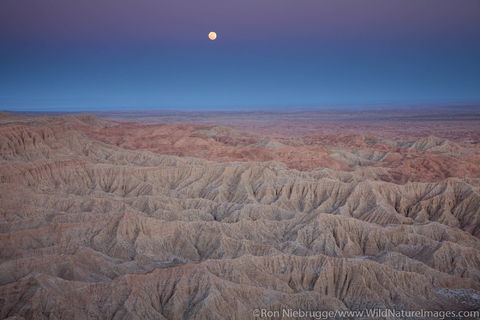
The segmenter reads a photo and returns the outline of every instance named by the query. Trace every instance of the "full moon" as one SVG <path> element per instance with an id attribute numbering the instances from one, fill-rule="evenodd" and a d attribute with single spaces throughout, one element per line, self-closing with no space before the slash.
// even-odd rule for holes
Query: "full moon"
<path id="1" fill-rule="evenodd" d="M 218 35 L 214 32 L 210 32 L 208 35 L 209 39 L 211 40 L 215 40 L 217 36 Z"/>

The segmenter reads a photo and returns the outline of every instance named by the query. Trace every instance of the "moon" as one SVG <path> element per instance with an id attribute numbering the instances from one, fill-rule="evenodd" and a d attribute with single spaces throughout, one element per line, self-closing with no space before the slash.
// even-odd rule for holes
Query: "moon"
<path id="1" fill-rule="evenodd" d="M 210 40 L 215 40 L 217 38 L 217 34 L 216 33 L 212 31 L 212 32 L 209 33 L 208 36 Z"/>

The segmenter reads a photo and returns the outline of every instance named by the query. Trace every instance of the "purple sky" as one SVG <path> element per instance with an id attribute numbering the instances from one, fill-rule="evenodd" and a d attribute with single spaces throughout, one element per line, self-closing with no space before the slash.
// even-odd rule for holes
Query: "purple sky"
<path id="1" fill-rule="evenodd" d="M 0 68 L 4 70 L 0 76 L 0 108 L 97 108 L 158 107 L 165 108 L 296 105 L 310 105 L 460 100 L 480 100 L 480 1 L 476 0 L 228 0 L 140 0 L 41 0 L 1 0 L 0 5 Z M 208 31 L 217 31 L 218 39 L 212 42 L 207 39 Z"/>

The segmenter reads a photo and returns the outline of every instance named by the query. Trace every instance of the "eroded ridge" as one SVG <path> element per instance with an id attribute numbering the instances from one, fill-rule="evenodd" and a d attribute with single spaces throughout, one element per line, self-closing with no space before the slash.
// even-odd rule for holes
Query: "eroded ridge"
<path id="1" fill-rule="evenodd" d="M 480 232 L 479 151 L 477 145 L 430 136 L 399 140 L 341 133 L 295 137 L 262 135 L 219 126 L 188 124 L 150 125 L 109 121 L 90 116 L 73 116 L 30 118 L 2 114 L 0 121 L 0 213 L 0 317 L 47 318 L 69 318 L 82 317 L 124 319 L 135 318 L 156 319 L 197 318 L 201 319 L 252 318 L 253 309 L 289 307 L 309 310 L 358 309 L 372 307 L 419 309 L 475 310 L 480 308 Z"/>

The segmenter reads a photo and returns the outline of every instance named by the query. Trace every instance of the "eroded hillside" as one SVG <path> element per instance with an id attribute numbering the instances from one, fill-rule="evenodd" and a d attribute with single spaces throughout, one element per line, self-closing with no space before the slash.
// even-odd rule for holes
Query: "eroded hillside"
<path id="1" fill-rule="evenodd" d="M 253 309 L 301 308 L 307 310 L 361 309 L 371 307 L 406 309 L 475 310 L 480 308 L 480 153 L 479 145 L 430 136 L 397 139 L 341 132 L 302 136 L 268 135 L 212 125 L 119 123 L 90 116 L 74 116 L 30 118 L 2 114 L 0 120 L 0 213 L 0 318 L 15 316 L 26 318 L 191 319 L 253 319 Z"/>

